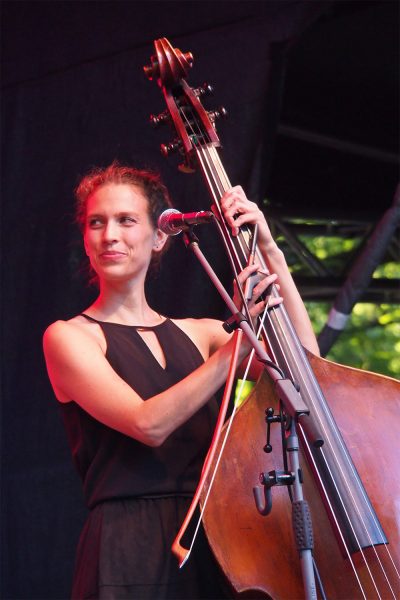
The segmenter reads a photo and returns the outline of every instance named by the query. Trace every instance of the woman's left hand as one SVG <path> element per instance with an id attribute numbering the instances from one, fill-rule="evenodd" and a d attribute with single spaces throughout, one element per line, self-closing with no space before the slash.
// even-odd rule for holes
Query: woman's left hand
<path id="1" fill-rule="evenodd" d="M 244 225 L 257 225 L 257 247 L 271 275 L 267 275 L 264 279 L 260 280 L 254 288 L 254 295 L 250 300 L 252 318 L 258 316 L 265 308 L 281 303 L 282 299 L 271 295 L 268 299 L 256 303 L 256 299 L 260 297 L 260 291 L 261 287 L 270 285 L 268 277 L 273 277 L 272 273 L 278 273 L 280 285 L 280 294 L 284 297 L 286 308 L 303 346 L 318 355 L 319 353 L 317 341 L 310 322 L 307 312 L 294 282 L 282 251 L 278 247 L 272 236 L 264 215 L 256 203 L 249 201 L 240 185 L 227 190 L 221 199 L 220 204 L 227 226 L 231 228 L 233 237 L 239 234 L 239 228 Z M 241 309 L 241 301 L 235 298 L 237 306 Z M 241 274 L 246 280 L 246 268 Z"/>
<path id="2" fill-rule="evenodd" d="M 261 251 L 267 254 L 277 250 L 277 246 L 269 228 L 264 215 L 256 203 L 249 200 L 241 186 L 235 186 L 227 191 L 222 197 L 220 203 L 223 214 L 227 224 L 231 229 L 233 236 L 237 236 L 242 225 L 258 225 L 257 241 L 258 245 Z"/>
<path id="3" fill-rule="evenodd" d="M 220 203 L 227 225 L 232 228 L 232 234 L 236 236 L 239 232 L 240 225 L 251 224 L 266 225 L 265 217 L 255 202 L 248 200 L 242 187 L 240 186 L 236 186 L 229 189 L 222 197 Z"/>

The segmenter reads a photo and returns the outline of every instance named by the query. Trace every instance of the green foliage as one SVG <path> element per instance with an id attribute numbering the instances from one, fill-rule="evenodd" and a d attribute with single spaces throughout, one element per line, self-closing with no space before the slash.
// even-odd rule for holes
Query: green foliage
<path id="1" fill-rule="evenodd" d="M 359 368 L 388 375 L 400 379 L 400 307 L 396 305 L 382 304 L 359 303 L 355 306 L 343 332 L 338 337 L 327 356 L 332 361 Z M 306 304 L 315 331 L 317 335 L 326 322 L 330 304 L 321 302 L 310 302 Z"/>
<path id="2" fill-rule="evenodd" d="M 243 381 L 242 379 L 238 379 L 235 391 L 234 403 L 237 408 L 241 405 L 250 393 L 255 386 L 255 382 L 249 380 Z"/>
<path id="3" fill-rule="evenodd" d="M 383 304 L 357 303 L 354 308 L 343 332 L 338 337 L 326 358 L 339 363 L 388 375 L 400 379 L 400 306 L 391 304 Z M 347 253 L 350 256 L 358 246 L 359 238 L 348 238 L 322 236 L 303 239 L 309 250 L 331 268 L 338 265 L 337 258 L 342 262 Z M 327 320 L 330 304 L 323 302 L 306 302 L 315 332 L 319 333 Z M 376 269 L 373 278 L 400 278 L 400 262 L 385 262 Z"/>
<path id="4" fill-rule="evenodd" d="M 373 278 L 377 278 L 376 279 L 384 277 L 385 278 L 400 278 L 400 263 L 396 262 L 386 262 L 378 267 L 373 274 Z"/>

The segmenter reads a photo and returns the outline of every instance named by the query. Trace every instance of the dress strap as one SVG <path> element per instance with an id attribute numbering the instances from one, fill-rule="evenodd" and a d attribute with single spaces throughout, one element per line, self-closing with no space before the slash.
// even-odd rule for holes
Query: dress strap
<path id="1" fill-rule="evenodd" d="M 79 317 L 80 316 L 82 316 L 86 318 L 87 320 L 98 323 L 102 323 L 102 322 L 90 316 L 85 313 L 80 313 Z"/>

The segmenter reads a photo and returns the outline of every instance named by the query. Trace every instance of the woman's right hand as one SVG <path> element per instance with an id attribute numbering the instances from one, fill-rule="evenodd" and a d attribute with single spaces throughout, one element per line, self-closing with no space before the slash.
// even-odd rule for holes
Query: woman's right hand
<path id="1" fill-rule="evenodd" d="M 238 281 L 243 291 L 246 300 L 248 304 L 249 311 L 252 318 L 255 319 L 265 310 L 271 307 L 281 304 L 284 299 L 280 296 L 274 296 L 268 292 L 269 288 L 274 284 L 279 289 L 279 285 L 277 282 L 278 277 L 276 273 L 269 274 L 262 270 L 257 263 L 244 268 L 238 277 Z M 238 310 L 242 311 L 242 299 L 236 281 L 234 281 L 234 291 L 233 298 Z M 261 297 L 266 292 L 264 298 Z"/>

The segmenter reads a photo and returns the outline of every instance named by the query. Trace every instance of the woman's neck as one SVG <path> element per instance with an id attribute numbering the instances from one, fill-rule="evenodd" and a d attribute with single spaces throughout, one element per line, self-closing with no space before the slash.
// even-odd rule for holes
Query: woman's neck
<path id="1" fill-rule="evenodd" d="M 149 306 L 144 292 L 143 287 L 126 289 L 114 286 L 102 286 L 99 296 L 91 306 L 85 311 L 91 316 L 99 320 L 112 322 L 129 325 L 145 325 L 150 326 L 160 323 L 163 319 L 160 315 Z"/>

